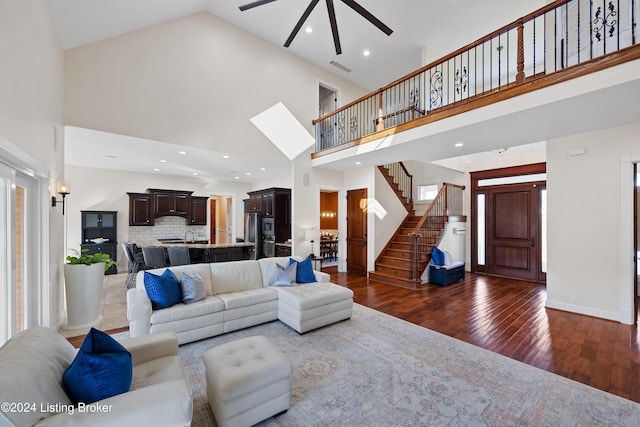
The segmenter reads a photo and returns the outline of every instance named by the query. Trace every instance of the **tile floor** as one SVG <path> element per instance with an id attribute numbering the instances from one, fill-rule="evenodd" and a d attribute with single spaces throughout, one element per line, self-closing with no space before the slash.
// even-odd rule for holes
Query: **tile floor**
<path id="1" fill-rule="evenodd" d="M 103 321 L 93 327 L 105 331 L 129 326 L 126 316 L 126 287 L 125 282 L 127 277 L 127 273 L 121 273 L 119 274 L 105 276 L 103 291 L 103 298 L 101 306 Z M 59 331 L 61 335 L 68 338 L 87 334 L 90 328 L 86 328 L 69 330 L 63 327 Z"/>

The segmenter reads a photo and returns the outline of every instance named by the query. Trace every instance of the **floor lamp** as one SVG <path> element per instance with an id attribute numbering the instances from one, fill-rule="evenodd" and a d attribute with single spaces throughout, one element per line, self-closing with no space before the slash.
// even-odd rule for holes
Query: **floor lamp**
<path id="1" fill-rule="evenodd" d="M 312 252 L 314 258 L 316 257 L 315 253 L 314 242 L 318 239 L 316 231 L 312 228 L 307 228 L 309 229 L 305 229 L 305 241 L 310 241 L 311 245 L 311 254 Z"/>

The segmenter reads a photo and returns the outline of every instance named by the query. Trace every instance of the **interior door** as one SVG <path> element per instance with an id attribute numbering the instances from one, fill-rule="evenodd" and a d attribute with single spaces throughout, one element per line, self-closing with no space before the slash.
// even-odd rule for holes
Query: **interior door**
<path id="1" fill-rule="evenodd" d="M 539 242 L 539 194 L 538 184 L 516 184 L 494 187 L 488 190 L 486 219 L 487 233 L 487 272 L 490 274 L 537 281 L 539 275 L 540 267 L 539 262 L 540 256 L 538 248 Z"/>
<path id="2" fill-rule="evenodd" d="M 209 209 L 210 215 L 210 244 L 216 244 L 217 240 L 216 239 L 216 231 L 217 227 L 216 218 L 217 213 L 216 210 L 217 205 L 216 204 L 216 200 L 212 198 L 211 200 L 210 198 L 210 211 Z"/>
<path id="3" fill-rule="evenodd" d="M 347 236 L 346 240 L 347 248 L 347 272 L 365 275 L 367 274 L 367 215 L 368 211 L 367 206 L 367 188 L 363 189 L 351 190 L 347 192 Z"/>
<path id="4" fill-rule="evenodd" d="M 638 265 L 638 252 L 640 251 L 638 239 L 638 212 L 639 208 L 638 203 L 638 192 L 640 189 L 638 186 L 638 166 L 637 162 L 634 166 L 633 180 L 634 178 L 633 195 L 633 205 L 634 213 L 633 217 L 634 239 L 634 270 L 636 274 L 634 274 L 634 313 L 636 313 L 635 319 L 635 323 L 638 324 L 638 272 L 639 274 Z"/>

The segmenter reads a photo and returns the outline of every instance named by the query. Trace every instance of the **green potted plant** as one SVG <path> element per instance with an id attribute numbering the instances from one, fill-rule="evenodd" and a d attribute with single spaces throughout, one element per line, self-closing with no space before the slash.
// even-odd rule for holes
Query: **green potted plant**
<path id="1" fill-rule="evenodd" d="M 79 254 L 67 256 L 64 266 L 65 287 L 67 311 L 67 323 L 64 328 L 71 329 L 78 329 L 93 326 L 101 322 L 100 307 L 104 277 L 104 272 L 115 263 L 108 254 L 100 253 L 88 254 L 86 249 Z"/>

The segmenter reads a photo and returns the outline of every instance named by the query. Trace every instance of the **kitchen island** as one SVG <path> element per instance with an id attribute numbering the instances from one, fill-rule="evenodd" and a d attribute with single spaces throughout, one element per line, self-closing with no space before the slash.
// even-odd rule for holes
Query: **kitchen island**
<path id="1" fill-rule="evenodd" d="M 190 260 L 192 264 L 246 260 L 250 259 L 254 247 L 254 243 L 211 244 L 203 243 L 188 243 L 174 243 L 148 244 L 143 246 L 164 247 L 162 248 L 176 247 L 180 248 L 187 247 L 189 251 Z"/>

